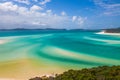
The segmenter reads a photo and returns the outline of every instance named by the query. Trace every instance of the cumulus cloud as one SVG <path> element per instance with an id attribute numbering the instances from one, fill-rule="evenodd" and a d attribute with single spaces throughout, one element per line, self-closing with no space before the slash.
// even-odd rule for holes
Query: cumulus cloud
<path id="1" fill-rule="evenodd" d="M 78 28 L 79 27 L 84 23 L 85 19 L 82 17 L 77 17 L 77 15 L 75 19 L 75 17 L 71 17 L 69 16 L 64 12 L 60 13 L 63 15 L 58 15 L 52 12 L 52 10 L 45 10 L 39 6 L 38 5 L 34 5 L 29 8 L 27 7 L 20 6 L 12 2 L 3 2 L 5 3 L 0 3 L 0 28 L 49 28 L 47 27 L 52 28 L 73 28 L 74 25 L 74 28 Z M 42 10 L 44 11 L 41 11 Z"/>
<path id="2" fill-rule="evenodd" d="M 73 23 L 77 18 L 77 16 L 73 16 L 72 19 Z"/>
<path id="3" fill-rule="evenodd" d="M 42 10 L 43 10 L 43 8 L 39 6 L 35 5 L 33 5 L 30 9 L 31 11 Z"/>
<path id="4" fill-rule="evenodd" d="M 46 5 L 45 4 L 52 1 L 50 0 L 43 0 L 39 3 L 42 5 Z"/>
<path id="5" fill-rule="evenodd" d="M 0 3 L 0 10 L 5 11 L 10 11 L 8 10 L 12 11 L 16 11 L 18 7 L 17 5 L 13 5 L 12 2 L 6 2 L 4 3 Z"/>
<path id="6" fill-rule="evenodd" d="M 82 25 L 87 18 L 88 17 L 83 18 L 80 16 L 79 15 L 77 22 L 79 25 Z"/>
<path id="7" fill-rule="evenodd" d="M 74 22 L 78 24 L 78 25 L 82 25 L 85 21 L 87 18 L 88 17 L 84 17 L 84 18 L 80 16 L 73 16 L 72 18 L 72 22 Z"/>

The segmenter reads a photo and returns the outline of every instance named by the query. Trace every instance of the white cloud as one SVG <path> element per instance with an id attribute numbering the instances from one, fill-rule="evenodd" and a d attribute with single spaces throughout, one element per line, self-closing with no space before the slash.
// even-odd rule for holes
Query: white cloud
<path id="1" fill-rule="evenodd" d="M 13 5 L 12 2 L 6 2 L 4 3 L 0 3 L 0 10 L 5 11 L 10 11 L 8 10 L 12 11 L 16 11 L 18 7 L 17 5 Z"/>
<path id="2" fill-rule="evenodd" d="M 120 7 L 120 4 L 116 3 L 118 4 L 111 4 L 106 6 L 106 7 L 112 9 L 110 8 Z"/>
<path id="3" fill-rule="evenodd" d="M 75 26 L 74 29 L 75 28 L 82 25 L 83 24 L 84 24 L 85 19 L 82 17 L 77 17 L 73 19 L 73 17 L 67 16 L 68 15 L 64 12 L 65 13 L 61 13 L 64 15 L 58 15 L 53 13 L 52 10 L 47 10 L 39 11 L 43 9 L 40 6 L 34 5 L 33 6 L 29 8 L 17 5 L 18 4 L 14 4 L 11 2 L 3 2 L 5 3 L 0 3 L 0 28 L 19 28 L 17 27 L 22 28 L 47 28 L 45 27 L 54 28 L 73 28 L 73 26 Z"/>
<path id="4" fill-rule="evenodd" d="M 52 10 L 46 10 L 46 15 L 49 16 L 54 15 L 52 12 Z"/>
<path id="5" fill-rule="evenodd" d="M 78 24 L 80 27 L 85 21 L 86 19 L 87 21 L 87 17 L 75 16 L 72 17 L 72 22 L 74 22 Z"/>
<path id="6" fill-rule="evenodd" d="M 77 23 L 80 25 L 82 25 L 85 21 L 87 18 L 88 17 L 82 18 L 80 15 L 77 20 Z"/>
<path id="7" fill-rule="evenodd" d="M 4 3 L 0 3 L 0 13 L 1 15 L 0 16 L 5 15 L 13 15 L 14 17 L 15 13 L 17 16 L 17 14 L 22 15 L 24 15 L 22 14 L 26 15 L 30 13 L 28 10 L 29 9 L 25 7 L 21 7 L 17 5 L 12 3 L 13 2 L 6 2 Z"/>
<path id="8" fill-rule="evenodd" d="M 77 16 L 73 16 L 72 19 L 73 23 L 77 18 Z"/>
<path id="9" fill-rule="evenodd" d="M 14 12 L 20 13 L 18 14 L 22 15 L 27 15 L 29 13 L 28 8 L 24 7 L 18 7 L 18 10 Z"/>
<path id="10" fill-rule="evenodd" d="M 52 13 L 52 10 L 47 10 L 46 12 L 48 13 Z"/>
<path id="11" fill-rule="evenodd" d="M 29 0 L 13 0 L 20 3 L 23 3 L 29 5 L 30 4 Z"/>
<path id="12" fill-rule="evenodd" d="M 43 8 L 39 6 L 35 5 L 34 5 L 29 9 L 32 11 L 43 10 Z"/>
<path id="13" fill-rule="evenodd" d="M 67 15 L 66 14 L 66 12 L 62 11 L 61 14 L 63 16 Z"/>
<path id="14" fill-rule="evenodd" d="M 111 3 L 113 2 L 109 3 L 105 3 L 104 0 L 93 0 L 95 4 L 99 6 L 104 9 L 105 9 L 103 13 L 103 14 L 108 15 L 120 15 L 120 3 Z M 106 0 L 106 1 L 107 1 L 108 0 Z M 109 2 L 110 2 L 110 1 L 109 0 Z"/>
<path id="15" fill-rule="evenodd" d="M 43 26 L 47 26 L 47 24 L 41 23 L 38 21 L 39 22 L 36 21 L 31 23 L 34 25 Z"/>
<path id="16" fill-rule="evenodd" d="M 50 0 L 43 0 L 39 3 L 42 5 L 46 5 L 45 4 L 52 1 Z"/>

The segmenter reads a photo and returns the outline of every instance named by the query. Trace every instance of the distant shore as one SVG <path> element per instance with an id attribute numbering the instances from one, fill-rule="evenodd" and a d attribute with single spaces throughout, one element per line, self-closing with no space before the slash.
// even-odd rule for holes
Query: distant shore
<path id="1" fill-rule="evenodd" d="M 120 37 L 120 33 L 115 33 L 105 32 L 104 30 L 102 31 L 95 34 L 97 34 L 108 35 L 119 35 Z"/>

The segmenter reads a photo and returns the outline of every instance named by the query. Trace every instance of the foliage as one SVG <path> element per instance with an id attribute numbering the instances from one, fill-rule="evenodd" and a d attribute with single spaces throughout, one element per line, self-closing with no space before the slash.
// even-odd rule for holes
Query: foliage
<path id="1" fill-rule="evenodd" d="M 32 79 L 28 79 L 31 80 L 120 80 L 120 66 L 110 66 L 112 67 L 106 66 L 99 66 L 99 67 L 87 69 L 86 68 L 81 70 L 72 70 L 72 69 L 67 71 L 62 74 L 58 74 L 54 77 L 50 76 L 51 77 L 44 77 L 46 76 L 34 78 Z"/>

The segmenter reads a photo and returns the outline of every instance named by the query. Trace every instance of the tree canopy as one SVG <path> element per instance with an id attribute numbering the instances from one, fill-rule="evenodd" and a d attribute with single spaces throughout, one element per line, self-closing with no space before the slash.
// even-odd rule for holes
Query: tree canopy
<path id="1" fill-rule="evenodd" d="M 42 76 L 44 77 L 37 77 L 29 79 L 30 80 L 120 80 L 120 66 L 110 66 L 112 67 L 108 66 L 101 66 L 97 67 L 94 67 L 89 69 L 85 68 L 80 70 L 72 70 L 72 69 L 62 73 L 63 74 L 56 74 L 56 76 L 54 77 L 52 76 L 48 77 Z"/>

